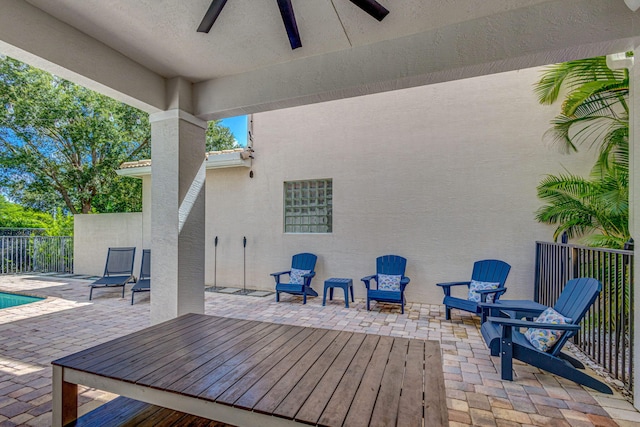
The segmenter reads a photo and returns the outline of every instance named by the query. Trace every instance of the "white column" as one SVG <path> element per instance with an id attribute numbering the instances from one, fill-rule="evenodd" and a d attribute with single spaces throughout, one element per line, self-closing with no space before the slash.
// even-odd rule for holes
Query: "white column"
<path id="1" fill-rule="evenodd" d="M 174 109 L 150 115 L 152 142 L 151 217 L 151 249 L 152 257 L 151 270 L 153 285 L 151 300 L 151 323 L 155 324 L 188 313 L 204 313 L 205 213 L 205 134 L 207 123 L 180 109 Z"/>
<path id="2" fill-rule="evenodd" d="M 640 129 L 640 66 L 637 64 L 629 68 L 629 90 L 629 162 L 630 178 L 629 201 L 629 225 L 631 237 L 635 240 L 636 245 L 640 244 L 640 133 L 637 129 Z M 640 410 L 640 377 L 637 373 L 637 368 L 640 364 L 640 315 L 634 315 L 634 333 L 633 340 L 634 346 L 633 350 L 634 358 L 633 362 L 636 369 L 636 374 L 633 381 L 634 397 L 634 406 Z M 640 256 L 635 255 L 634 260 L 634 284 L 640 284 Z M 633 293 L 633 305 L 636 311 L 640 306 L 640 293 L 634 288 Z M 635 48 L 636 55 L 640 54 L 640 48 Z M 634 58 L 637 62 L 639 58 Z"/>

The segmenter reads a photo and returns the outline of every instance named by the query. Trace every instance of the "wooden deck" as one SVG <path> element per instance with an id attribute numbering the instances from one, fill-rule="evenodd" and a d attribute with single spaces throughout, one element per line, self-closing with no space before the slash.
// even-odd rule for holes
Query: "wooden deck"
<path id="1" fill-rule="evenodd" d="M 77 419 L 77 383 L 93 387 L 166 408 L 238 426 L 320 425 L 325 426 L 433 426 L 448 425 L 440 347 L 438 342 L 363 334 L 190 314 L 140 331 L 54 361 L 53 395 L 54 425 L 64 425 Z"/>
<path id="2" fill-rule="evenodd" d="M 196 416 L 123 397 L 119 397 L 104 404 L 68 425 L 68 427 L 189 427 L 235 427 L 228 424 Z"/>

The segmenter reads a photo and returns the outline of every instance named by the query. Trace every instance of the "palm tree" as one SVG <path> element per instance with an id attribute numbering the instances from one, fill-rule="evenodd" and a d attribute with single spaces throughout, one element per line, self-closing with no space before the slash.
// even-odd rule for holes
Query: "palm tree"
<path id="1" fill-rule="evenodd" d="M 565 231 L 570 238 L 584 236 L 582 242 L 590 246 L 622 248 L 629 239 L 628 216 L 628 169 L 618 167 L 607 170 L 602 177 L 594 179 L 588 179 L 568 173 L 557 176 L 549 175 L 537 186 L 538 197 L 548 203 L 536 211 L 536 221 L 558 225 L 554 233 L 554 240 Z"/>
<path id="2" fill-rule="evenodd" d="M 621 248 L 629 238 L 628 217 L 629 148 L 628 143 L 628 107 L 627 103 L 629 78 L 627 70 L 609 70 L 604 56 L 551 65 L 534 88 L 541 104 L 551 104 L 557 100 L 563 89 L 567 91 L 561 107 L 561 112 L 552 122 L 553 127 L 547 132 L 564 152 L 577 151 L 577 146 L 586 144 L 598 150 L 598 156 L 589 180 L 567 172 L 558 176 L 548 175 L 537 187 L 538 197 L 547 203 L 536 212 L 536 219 L 540 222 L 558 225 L 554 233 L 554 239 L 566 231 L 569 237 L 584 237 L 583 242 L 590 245 Z"/>
<path id="3" fill-rule="evenodd" d="M 612 161 L 628 165 L 628 129 L 629 111 L 627 102 L 629 89 L 629 77 L 628 70 L 611 70 L 607 66 L 605 57 L 596 57 L 551 65 L 545 70 L 541 79 L 536 84 L 534 90 L 541 104 L 549 105 L 556 102 L 563 88 L 567 92 L 561 107 L 561 112 L 552 122 L 553 127 L 547 132 L 564 152 L 577 151 L 577 145 L 587 144 L 599 150 L 598 165 L 607 168 Z"/>

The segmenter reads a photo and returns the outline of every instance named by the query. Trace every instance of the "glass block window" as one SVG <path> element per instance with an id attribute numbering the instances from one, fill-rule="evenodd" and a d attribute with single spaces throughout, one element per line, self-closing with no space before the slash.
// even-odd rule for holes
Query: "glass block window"
<path id="1" fill-rule="evenodd" d="M 284 183 L 284 227 L 285 233 L 332 233 L 332 179 L 322 179 L 320 180 L 290 181 Z"/>

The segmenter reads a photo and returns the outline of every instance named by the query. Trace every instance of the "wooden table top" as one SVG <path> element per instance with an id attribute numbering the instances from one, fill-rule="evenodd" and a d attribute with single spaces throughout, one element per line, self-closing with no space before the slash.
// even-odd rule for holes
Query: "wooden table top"
<path id="1" fill-rule="evenodd" d="M 313 425 L 334 426 L 431 426 L 448 425 L 448 419 L 439 342 L 286 325 L 194 314 L 189 314 L 142 330 L 54 361 L 55 365 L 168 392 L 192 397 Z"/>

